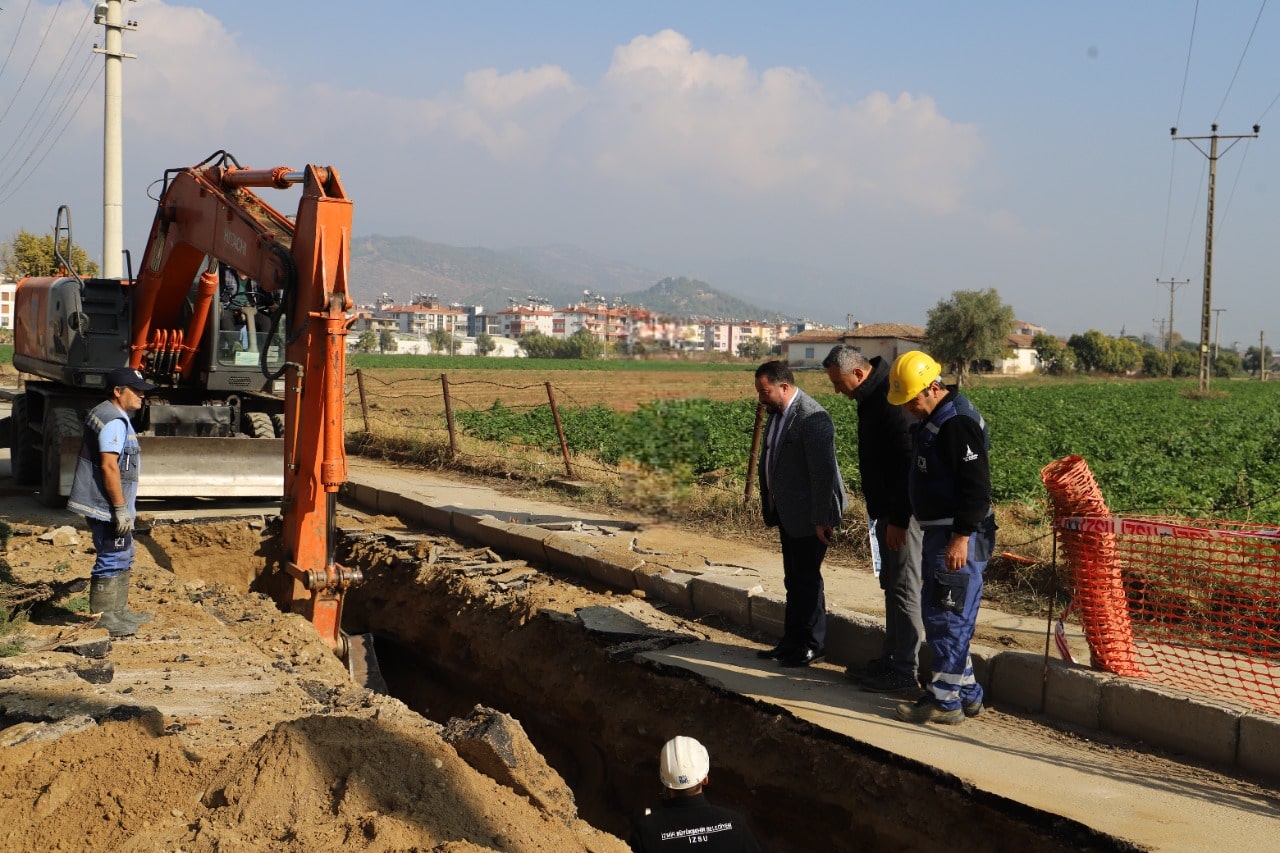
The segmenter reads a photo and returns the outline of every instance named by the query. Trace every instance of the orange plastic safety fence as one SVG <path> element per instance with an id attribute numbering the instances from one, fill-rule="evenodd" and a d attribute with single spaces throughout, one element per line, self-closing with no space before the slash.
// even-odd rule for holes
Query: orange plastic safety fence
<path id="1" fill-rule="evenodd" d="M 1070 457 L 1048 465 L 1041 473 L 1053 501 L 1060 546 L 1067 563 L 1095 665 L 1102 669 L 1234 700 L 1273 713 L 1280 713 L 1280 530 L 1274 527 L 1212 520 L 1111 516 L 1083 459 Z"/>
<path id="2" fill-rule="evenodd" d="M 1060 531 L 1059 544 L 1072 573 L 1074 607 L 1080 612 L 1094 665 L 1104 670 L 1124 675 L 1140 675 L 1136 659 L 1131 621 L 1127 612 L 1123 581 L 1115 561 L 1116 537 L 1108 532 L 1078 531 Z M 1088 516 L 1111 517 L 1099 487 L 1083 458 L 1070 456 L 1047 465 L 1040 473 L 1053 503 L 1055 518 L 1066 516 Z"/>

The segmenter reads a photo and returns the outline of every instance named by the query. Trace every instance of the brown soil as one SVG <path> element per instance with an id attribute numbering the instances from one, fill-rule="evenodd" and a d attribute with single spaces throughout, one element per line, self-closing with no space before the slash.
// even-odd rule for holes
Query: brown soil
<path id="1" fill-rule="evenodd" d="M 354 686 L 342 665 L 300 617 L 280 614 L 266 598 L 247 591 L 247 578 L 265 560 L 261 524 L 228 522 L 211 525 L 157 527 L 140 544 L 129 606 L 156 616 L 133 637 L 113 642 L 114 680 L 91 685 L 72 673 L 74 656 L 52 651 L 60 643 L 102 635 L 89 618 L 60 607 L 43 607 L 22 630 L 30 652 L 0 663 L 33 669 L 0 682 L 0 850 L 322 850 L 626 850 L 624 843 L 575 818 L 569 789 L 561 790 L 556 810 L 544 808 L 470 767 L 443 736 L 443 729 L 397 701 Z M 54 545 L 35 538 L 44 529 L 19 524 L 5 557 L 19 583 L 49 582 L 89 572 L 86 533 L 76 545 Z"/>

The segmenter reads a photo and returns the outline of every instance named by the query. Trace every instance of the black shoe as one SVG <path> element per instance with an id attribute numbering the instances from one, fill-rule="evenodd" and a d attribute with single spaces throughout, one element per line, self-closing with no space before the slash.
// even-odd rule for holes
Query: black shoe
<path id="1" fill-rule="evenodd" d="M 825 653 L 822 651 L 816 651 L 812 649 L 804 649 L 804 650 L 792 653 L 785 656 L 780 659 L 780 664 L 785 667 L 806 667 L 811 664 L 819 662 L 825 659 Z"/>
<path id="2" fill-rule="evenodd" d="M 787 645 L 780 643 L 770 649 L 756 650 L 756 657 L 763 659 L 779 659 L 788 655 L 792 651 Z"/>
<path id="3" fill-rule="evenodd" d="M 867 692 L 880 693 L 895 693 L 920 689 L 917 680 L 911 675 L 895 671 L 876 676 L 864 678 L 861 682 L 860 689 Z"/>

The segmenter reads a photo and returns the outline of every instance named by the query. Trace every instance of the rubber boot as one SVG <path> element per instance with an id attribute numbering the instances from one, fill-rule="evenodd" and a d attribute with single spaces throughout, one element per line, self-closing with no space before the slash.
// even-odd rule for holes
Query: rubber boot
<path id="1" fill-rule="evenodd" d="M 119 607 L 119 611 L 122 618 L 136 625 L 140 625 L 151 621 L 152 617 L 150 614 L 141 613 L 132 611 L 127 608 L 128 598 L 131 582 L 131 570 L 127 570 L 116 576 L 123 579 L 123 592 Z"/>
<path id="2" fill-rule="evenodd" d="M 98 626 L 106 629 L 111 637 L 126 637 L 136 633 L 137 625 L 123 618 L 121 612 L 127 593 L 128 576 L 117 575 L 110 577 L 91 577 L 89 610 L 94 613 L 99 613 Z"/>

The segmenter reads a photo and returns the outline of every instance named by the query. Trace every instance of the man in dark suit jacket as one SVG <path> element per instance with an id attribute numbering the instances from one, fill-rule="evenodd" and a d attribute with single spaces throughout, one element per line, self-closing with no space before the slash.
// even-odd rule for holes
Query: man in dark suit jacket
<path id="1" fill-rule="evenodd" d="M 844 486 L 835 455 L 833 422 L 824 408 L 795 385 L 793 373 L 785 363 L 776 360 L 761 364 L 754 376 L 759 401 L 770 412 L 765 428 L 765 442 L 758 469 L 764 524 L 780 528 L 786 596 L 784 636 L 776 647 L 758 652 L 760 657 L 777 659 L 785 666 L 804 667 L 825 656 L 826 613 L 821 564 L 846 506 Z"/>

